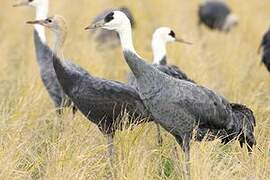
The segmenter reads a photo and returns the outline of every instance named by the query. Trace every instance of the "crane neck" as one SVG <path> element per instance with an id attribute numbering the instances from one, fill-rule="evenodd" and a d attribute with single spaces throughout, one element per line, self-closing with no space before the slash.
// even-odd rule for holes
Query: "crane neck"
<path id="1" fill-rule="evenodd" d="M 54 52 L 58 57 L 59 58 L 61 59 L 59 60 L 64 60 L 64 52 L 63 54 L 65 39 L 66 41 L 67 32 L 63 30 L 58 30 L 54 31 Z"/>
<path id="2" fill-rule="evenodd" d="M 154 57 L 153 62 L 155 64 L 162 64 L 162 65 L 166 64 L 166 53 L 167 53 L 166 49 L 166 45 L 162 40 L 154 38 L 152 41 L 152 45 L 153 57 Z"/>
<path id="3" fill-rule="evenodd" d="M 118 31 L 121 43 L 122 48 L 124 51 L 128 51 L 133 53 L 136 54 L 138 53 L 135 50 L 133 43 L 132 35 L 132 31 L 131 26 L 125 26 L 119 31 Z"/>
<path id="4" fill-rule="evenodd" d="M 139 56 L 135 50 L 133 45 L 132 38 L 132 34 L 131 27 L 130 29 L 126 29 L 126 30 L 119 33 L 121 44 L 123 49 L 123 53 L 126 61 L 129 67 L 134 75 L 136 79 L 138 88 L 140 93 L 144 98 L 148 98 L 152 95 L 153 89 L 160 89 L 162 85 L 162 83 L 157 84 L 153 82 L 157 82 L 159 80 L 156 75 L 159 71 L 151 65 L 145 62 L 144 59 Z"/>
<path id="5" fill-rule="evenodd" d="M 46 19 L 48 15 L 48 3 L 44 3 L 41 5 L 36 7 L 36 20 L 39 20 Z M 42 42 L 43 43 L 45 44 L 46 43 L 46 39 L 45 30 L 44 26 L 43 26 L 36 24 L 35 23 L 34 27 L 37 32 L 37 33 L 40 38 Z"/>

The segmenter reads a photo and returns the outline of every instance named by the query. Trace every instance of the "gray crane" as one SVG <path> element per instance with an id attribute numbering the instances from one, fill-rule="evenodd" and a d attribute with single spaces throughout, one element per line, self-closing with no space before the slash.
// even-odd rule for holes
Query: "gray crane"
<path id="1" fill-rule="evenodd" d="M 91 31 L 97 43 L 97 47 L 100 48 L 105 46 L 103 45 L 109 45 L 110 47 L 114 47 L 117 45 L 119 45 L 119 38 L 117 33 L 113 31 L 109 31 L 104 29 L 93 29 Z M 110 9 L 106 9 L 96 16 L 92 22 L 92 24 L 93 24 L 101 19 L 103 19 L 105 15 L 109 12 L 114 11 L 112 10 L 117 10 L 121 11 L 125 13 L 129 19 L 131 23 L 132 28 L 136 27 L 135 26 L 135 22 L 134 18 L 130 9 L 124 6 L 122 6 L 122 7 Z"/>
<path id="2" fill-rule="evenodd" d="M 260 46 L 258 50 L 259 53 L 262 47 L 262 60 L 261 60 L 262 62 L 270 73 L 270 27 L 265 34 L 263 36 Z"/>
<path id="3" fill-rule="evenodd" d="M 153 34 L 152 38 L 152 42 L 153 62 L 153 66 L 154 66 L 161 71 L 175 78 L 180 79 L 186 80 L 194 83 L 194 81 L 189 78 L 188 77 L 188 76 L 175 65 L 171 65 L 167 64 L 167 52 L 166 47 L 167 43 L 172 42 L 178 42 L 188 44 L 192 44 L 189 42 L 185 41 L 181 38 L 177 38 L 175 32 L 171 29 L 168 27 L 158 27 Z M 137 87 L 136 82 L 136 80 L 132 72 L 128 76 L 128 83 L 134 87 Z"/>
<path id="4" fill-rule="evenodd" d="M 73 111 L 74 115 L 76 111 L 76 107 L 72 104 L 72 102 L 64 92 L 61 86 L 58 81 L 53 67 L 52 58 L 51 53 L 52 55 L 52 51 L 46 44 L 46 38 L 45 31 L 44 27 L 37 24 L 35 25 L 34 26 L 34 40 L 36 56 L 40 71 L 41 78 L 44 85 L 56 108 L 58 114 L 62 114 L 63 107 L 71 107 Z M 21 0 L 18 2 L 19 3 L 14 5 L 14 7 L 23 6 L 31 6 L 35 8 L 36 12 L 36 19 L 43 19 L 47 18 L 48 12 L 48 0 Z"/>
<path id="5" fill-rule="evenodd" d="M 54 32 L 55 39 L 54 46 L 55 44 L 54 51 L 52 60 L 56 75 L 64 91 L 70 98 L 76 106 L 82 113 L 86 117 L 92 122 L 97 125 L 102 133 L 108 137 L 108 155 L 110 160 L 110 164 L 112 167 L 113 149 L 113 138 L 114 134 L 117 129 L 122 130 L 123 116 L 126 111 L 132 124 L 138 124 L 146 121 L 145 119 L 150 121 L 152 120 L 147 118 L 150 116 L 136 90 L 129 85 L 114 81 L 107 80 L 92 76 L 85 70 L 77 65 L 74 64 L 64 58 L 63 53 L 63 48 L 67 33 L 67 29 L 65 21 L 61 16 L 56 15 L 43 20 L 29 21 L 28 24 L 39 24 L 48 28 Z"/>
<path id="6" fill-rule="evenodd" d="M 190 179 L 190 144 L 194 128 L 197 127 L 211 129 L 217 129 L 226 131 L 228 135 L 223 142 L 226 143 L 237 138 L 241 146 L 246 143 L 249 151 L 252 151 L 252 147 L 256 144 L 254 134 L 255 119 L 251 110 L 245 107 L 239 107 L 238 111 L 234 111 L 232 105 L 223 97 L 211 90 L 202 86 L 186 81 L 174 78 L 160 71 L 152 65 L 148 63 L 138 55 L 133 46 L 132 33 L 130 22 L 126 15 L 120 11 L 112 11 L 103 19 L 92 25 L 91 28 L 102 28 L 115 31 L 119 34 L 124 56 L 127 63 L 136 78 L 140 96 L 145 106 L 154 118 L 155 122 L 159 123 L 161 126 L 173 135 L 178 143 L 182 147 L 185 156 L 184 171 L 184 175 L 186 179 Z"/>
<path id="7" fill-rule="evenodd" d="M 189 79 L 187 75 L 183 72 L 175 65 L 171 65 L 167 64 L 167 54 L 166 47 L 167 43 L 172 42 L 178 42 L 188 44 L 192 44 L 189 42 L 187 42 L 180 38 L 176 38 L 174 31 L 167 27 L 158 27 L 153 34 L 152 39 L 153 64 L 153 65 L 161 71 L 175 78 L 180 79 L 186 80 L 191 82 L 195 82 L 193 80 Z M 137 89 L 137 85 L 136 80 L 133 74 L 134 73 L 129 73 L 128 78 L 128 84 Z M 162 145 L 163 141 L 161 136 L 161 132 L 160 128 L 158 124 L 156 124 L 157 125 L 158 141 L 158 145 Z M 202 134 L 203 134 L 200 130 L 198 134 L 200 138 L 201 141 L 204 137 Z M 205 129 L 203 132 L 206 133 Z"/>
<path id="8" fill-rule="evenodd" d="M 209 28 L 213 30 L 217 30 L 227 32 L 229 31 L 238 24 L 238 18 L 236 15 L 232 14 L 230 9 L 223 0 L 203 0 L 199 7 L 198 12 L 199 19 L 198 24 L 199 25 L 203 24 L 207 26 Z"/>

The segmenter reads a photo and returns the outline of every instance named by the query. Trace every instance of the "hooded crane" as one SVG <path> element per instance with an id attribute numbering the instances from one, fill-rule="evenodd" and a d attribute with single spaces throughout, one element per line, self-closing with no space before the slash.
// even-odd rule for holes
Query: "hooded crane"
<path id="1" fill-rule="evenodd" d="M 189 42 L 187 42 L 180 38 L 176 38 L 174 31 L 167 27 L 161 27 L 157 29 L 156 29 L 152 37 L 152 41 L 153 61 L 153 65 L 161 71 L 175 78 L 180 79 L 186 80 L 191 82 L 195 82 L 194 81 L 188 78 L 186 74 L 179 69 L 176 65 L 168 65 L 167 62 L 167 54 L 166 47 L 167 43 L 172 42 L 178 42 L 188 44 L 192 44 Z M 137 85 L 136 80 L 133 74 L 134 73 L 130 73 L 128 77 L 128 83 L 132 86 L 137 89 Z M 160 128 L 158 124 L 156 124 L 157 126 L 158 139 L 159 145 L 162 145 L 163 139 L 162 141 Z M 204 138 L 200 138 L 201 140 Z M 203 132 L 199 133 L 200 134 Z"/>
<path id="2" fill-rule="evenodd" d="M 124 56 L 127 63 L 136 78 L 138 88 L 140 96 L 145 106 L 154 118 L 156 122 L 173 135 L 178 143 L 182 147 L 185 156 L 184 171 L 185 179 L 190 179 L 190 144 L 193 130 L 197 125 L 199 128 L 218 129 L 226 131 L 229 135 L 224 142 L 224 144 L 236 138 L 239 140 L 240 144 L 247 143 L 248 150 L 251 151 L 255 141 L 254 131 L 255 121 L 252 111 L 246 111 L 249 113 L 242 113 L 242 111 L 233 111 L 232 105 L 223 97 L 211 90 L 197 84 L 174 78 L 160 71 L 152 65 L 147 63 L 138 55 L 133 46 L 132 33 L 130 22 L 126 15 L 120 11 L 112 11 L 103 19 L 90 27 L 93 28 L 102 28 L 115 31 L 119 34 Z"/>
<path id="3" fill-rule="evenodd" d="M 119 38 L 116 32 L 103 29 L 98 29 L 100 30 L 93 30 L 91 31 L 93 34 L 97 43 L 98 47 L 102 47 L 105 43 L 106 44 L 112 45 L 112 47 L 117 44 L 119 44 Z M 126 14 L 130 21 L 133 28 L 135 27 L 135 21 L 133 16 L 131 12 L 127 7 L 124 6 L 119 8 L 109 9 L 105 10 L 95 17 L 95 18 L 92 23 L 93 24 L 98 21 L 104 18 L 105 16 L 105 15 L 114 10 L 118 10 L 123 12 Z"/>
<path id="4" fill-rule="evenodd" d="M 232 14 L 230 9 L 229 8 L 225 3 L 223 0 L 203 0 L 199 7 L 198 12 L 199 19 L 198 23 L 199 27 L 202 24 L 206 25 L 209 28 L 213 30 L 217 30 L 227 32 L 229 32 L 232 28 L 238 24 L 238 18 L 236 15 Z"/>
<path id="5" fill-rule="evenodd" d="M 153 34 L 152 41 L 153 61 L 153 65 L 159 69 L 161 71 L 175 78 L 184 80 L 195 83 L 193 80 L 192 80 L 183 72 L 175 65 L 168 65 L 167 62 L 167 52 L 166 47 L 167 43 L 172 42 L 177 42 L 187 44 L 191 45 L 190 44 L 192 43 L 186 41 L 181 38 L 177 38 L 175 32 L 171 29 L 168 27 L 161 27 L 157 29 L 156 29 L 154 33 Z M 217 129 L 213 129 L 198 128 L 194 137 L 196 141 L 209 140 L 213 140 L 217 138 L 223 139 L 223 138 L 227 136 L 227 135 L 225 131 L 221 131 Z M 234 111 L 238 111 L 241 109 L 244 113 L 248 113 L 251 111 L 246 106 L 241 104 L 231 103 L 232 107 Z M 134 76 L 131 72 L 129 80 L 129 84 L 130 84 L 136 87 L 136 81 Z"/>
<path id="6" fill-rule="evenodd" d="M 171 65 L 167 64 L 167 52 L 166 47 L 167 43 L 172 42 L 178 42 L 188 44 L 192 44 L 189 42 L 187 42 L 180 38 L 177 38 L 175 32 L 168 27 L 161 27 L 157 29 L 156 29 L 152 37 L 152 43 L 153 61 L 153 65 L 161 71 L 175 78 L 185 80 L 192 82 L 194 82 L 193 80 L 189 79 L 187 75 L 183 72 L 175 65 Z M 137 87 L 136 83 L 136 79 L 132 73 L 130 73 L 128 79 L 128 83 L 134 87 Z"/>
<path id="7" fill-rule="evenodd" d="M 269 72 L 270 72 L 270 27 L 269 30 L 265 33 L 263 37 L 259 48 L 258 51 L 260 51 L 262 47 L 262 61 L 261 59 L 262 62 L 266 67 Z"/>
<path id="8" fill-rule="evenodd" d="M 75 106 L 73 106 L 71 101 L 64 92 L 58 81 L 53 67 L 52 58 L 51 53 L 52 55 L 52 50 L 46 45 L 47 43 L 46 41 L 45 30 L 43 26 L 36 24 L 34 26 L 34 42 L 35 46 L 36 56 L 40 70 L 40 73 L 42 81 L 47 90 L 48 93 L 53 101 L 58 113 L 61 114 L 62 112 L 63 107 L 72 107 L 73 113 L 74 115 L 76 111 L 76 110 Z M 47 18 L 48 12 L 48 0 L 19 0 L 21 1 L 13 7 L 24 6 L 31 6 L 35 8 L 36 10 L 36 19 L 43 19 Z"/>
<path id="9" fill-rule="evenodd" d="M 131 117 L 133 123 L 137 124 L 143 122 L 141 119 L 149 116 L 137 91 L 130 86 L 119 82 L 107 80 L 91 76 L 87 71 L 65 59 L 63 55 L 63 48 L 67 33 L 67 29 L 65 21 L 61 16 L 55 15 L 57 16 L 50 17 L 44 20 L 29 21 L 28 24 L 39 24 L 48 28 L 53 32 L 55 37 L 54 46 L 54 52 L 52 60 L 56 75 L 64 91 L 70 98 L 76 106 L 89 120 L 97 125 L 102 133 L 108 136 L 108 155 L 110 160 L 110 164 L 112 167 L 113 149 L 113 137 L 116 130 L 120 128 L 121 130 L 121 124 L 124 119 L 120 117 L 126 111 Z"/>
<path id="10" fill-rule="evenodd" d="M 152 48 L 154 60 L 153 61 L 153 66 L 160 70 L 161 71 L 175 78 L 185 80 L 190 82 L 195 83 L 194 81 L 188 78 L 186 74 L 179 69 L 176 65 L 168 65 L 167 62 L 167 54 L 166 47 L 167 43 L 172 42 L 178 42 L 187 44 L 191 44 L 190 42 L 186 42 L 186 41 L 180 38 L 176 38 L 176 35 L 174 31 L 167 27 L 160 27 L 153 33 L 152 42 Z M 195 139 L 196 141 L 209 140 L 213 140 L 217 138 L 223 139 L 222 138 L 227 136 L 226 132 L 215 129 L 198 128 L 196 132 Z M 136 79 L 132 73 L 130 73 L 128 78 L 128 82 L 129 84 L 137 89 Z M 163 140 L 162 140 L 160 128 L 158 124 L 156 124 L 157 126 L 158 139 L 159 145 L 161 145 Z"/>

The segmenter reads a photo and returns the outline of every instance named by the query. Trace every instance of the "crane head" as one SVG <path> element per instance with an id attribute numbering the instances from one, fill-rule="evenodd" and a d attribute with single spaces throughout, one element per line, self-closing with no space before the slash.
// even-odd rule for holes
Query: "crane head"
<path id="1" fill-rule="evenodd" d="M 177 38 L 175 32 L 171 29 L 168 27 L 159 27 L 161 28 L 157 28 L 153 34 L 152 39 L 152 44 L 155 43 L 161 43 L 165 44 L 169 42 L 179 42 L 187 44 L 193 44 L 191 43 L 186 41 L 181 38 Z"/>
<path id="2" fill-rule="evenodd" d="M 115 10 L 117 11 L 112 11 L 107 14 L 104 18 L 89 26 L 85 28 L 86 30 L 91 29 L 104 28 L 102 29 L 114 30 L 118 32 L 124 31 L 126 28 L 131 29 L 131 25 L 130 21 L 127 16 L 126 14 L 121 11 L 119 11 Z"/>
<path id="3" fill-rule="evenodd" d="M 55 16 L 49 17 L 43 20 L 28 21 L 25 23 L 32 24 L 39 24 L 46 27 L 51 30 L 55 32 L 58 32 L 67 31 L 67 28 L 65 20 L 62 16 L 56 15 Z"/>
<path id="4" fill-rule="evenodd" d="M 14 7 L 27 6 L 31 6 L 35 7 L 48 5 L 48 0 L 17 0 L 17 3 L 12 6 Z"/>
<path id="5" fill-rule="evenodd" d="M 229 14 L 226 18 L 223 28 L 224 31 L 229 31 L 233 28 L 239 24 L 239 20 L 238 16 L 237 16 L 234 14 Z"/>

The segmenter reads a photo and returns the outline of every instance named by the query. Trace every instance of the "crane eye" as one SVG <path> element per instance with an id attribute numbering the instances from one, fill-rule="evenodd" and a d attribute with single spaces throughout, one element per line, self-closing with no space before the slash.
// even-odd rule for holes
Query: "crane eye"
<path id="1" fill-rule="evenodd" d="M 171 30 L 169 34 L 171 36 L 174 38 L 176 37 L 174 31 Z"/>
<path id="2" fill-rule="evenodd" d="M 29 0 L 27 1 L 32 2 L 34 0 Z"/>
<path id="3" fill-rule="evenodd" d="M 48 18 L 47 20 L 46 18 L 46 22 L 51 23 L 52 23 L 52 20 Z"/>

